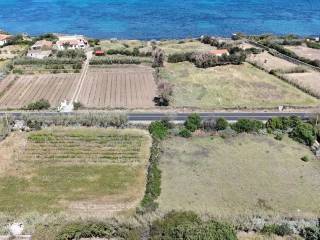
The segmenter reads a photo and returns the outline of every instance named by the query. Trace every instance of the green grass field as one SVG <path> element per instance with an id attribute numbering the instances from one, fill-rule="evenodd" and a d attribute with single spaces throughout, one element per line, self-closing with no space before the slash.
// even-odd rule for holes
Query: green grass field
<path id="1" fill-rule="evenodd" d="M 42 214 L 62 212 L 79 215 L 84 213 L 95 216 L 110 213 L 130 210 L 136 206 L 143 196 L 145 187 L 145 177 L 151 139 L 146 132 L 139 130 L 115 130 L 80 128 L 51 128 L 46 130 L 13 136 L 21 142 L 22 149 L 12 146 L 8 147 L 8 143 L 17 144 L 17 140 L 11 141 L 10 137 L 5 140 L 0 147 L 12 148 L 15 154 L 6 161 L 11 161 L 6 170 L 0 173 L 0 213 L 19 216 L 28 212 L 38 212 Z"/>
<path id="2" fill-rule="evenodd" d="M 175 64 L 166 64 L 165 68 L 161 69 L 160 74 L 161 78 L 168 81 L 174 85 L 173 97 L 171 105 L 175 107 L 190 107 L 206 109 L 231 108 L 251 108 L 276 107 L 280 105 L 307 106 L 314 106 L 319 104 L 318 100 L 275 77 L 246 63 L 241 65 L 234 65 L 222 66 L 205 69 L 195 68 L 192 63 L 184 62 Z"/>
<path id="3" fill-rule="evenodd" d="M 172 209 L 185 210 L 191 210 L 201 213 L 206 213 L 227 218 L 233 218 L 238 216 L 267 215 L 266 214 L 299 217 L 319 217 L 320 195 L 320 162 L 314 158 L 310 150 L 306 147 L 286 137 L 280 142 L 270 136 L 248 135 L 240 135 L 238 136 L 224 139 L 218 136 L 210 137 L 194 137 L 190 140 L 176 137 L 166 140 L 163 147 L 164 152 L 160 162 L 160 168 L 162 172 L 162 191 L 158 200 L 161 211 L 168 211 Z M 310 162 L 303 162 L 300 158 L 306 155 L 310 157 Z"/>

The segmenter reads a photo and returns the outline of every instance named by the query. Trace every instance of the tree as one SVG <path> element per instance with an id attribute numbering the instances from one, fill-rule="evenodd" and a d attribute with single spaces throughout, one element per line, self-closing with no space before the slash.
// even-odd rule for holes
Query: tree
<path id="1" fill-rule="evenodd" d="M 216 122 L 216 127 L 215 127 L 217 131 L 224 130 L 229 126 L 229 125 L 228 121 L 224 118 L 218 118 Z"/>
<path id="2" fill-rule="evenodd" d="M 193 113 L 191 114 L 190 114 L 184 124 L 185 128 L 192 132 L 193 132 L 201 127 L 201 118 L 198 113 Z"/>
<path id="3" fill-rule="evenodd" d="M 164 61 L 165 55 L 162 49 L 156 47 L 153 52 L 153 58 L 154 58 L 153 62 L 152 67 L 156 68 L 157 67 L 163 67 L 164 65 Z"/>

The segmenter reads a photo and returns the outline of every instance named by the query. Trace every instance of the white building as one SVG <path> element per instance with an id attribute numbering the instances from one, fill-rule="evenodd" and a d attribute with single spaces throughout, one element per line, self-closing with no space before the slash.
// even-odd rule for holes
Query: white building
<path id="1" fill-rule="evenodd" d="M 4 34 L 0 34 L 0 46 L 2 46 L 8 42 L 8 40 L 12 39 L 12 36 L 10 35 Z"/>
<path id="2" fill-rule="evenodd" d="M 56 47 L 58 50 L 73 49 L 86 49 L 89 45 L 87 40 L 81 35 L 73 35 L 71 36 L 59 36 L 59 40 L 56 43 Z"/>

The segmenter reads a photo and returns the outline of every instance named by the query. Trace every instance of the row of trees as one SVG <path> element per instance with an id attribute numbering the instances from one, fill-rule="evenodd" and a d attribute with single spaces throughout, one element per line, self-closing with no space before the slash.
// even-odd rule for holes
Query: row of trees
<path id="1" fill-rule="evenodd" d="M 246 60 L 246 56 L 247 56 L 245 51 L 237 47 L 229 49 L 230 53 L 229 55 L 225 54 L 221 56 L 217 56 L 209 53 L 194 53 L 190 52 L 182 53 L 178 53 L 172 54 L 168 56 L 168 62 L 172 63 L 176 63 L 186 61 L 188 61 L 195 64 L 196 67 L 202 68 L 215 67 L 215 66 L 231 64 L 238 65 L 242 63 Z"/>

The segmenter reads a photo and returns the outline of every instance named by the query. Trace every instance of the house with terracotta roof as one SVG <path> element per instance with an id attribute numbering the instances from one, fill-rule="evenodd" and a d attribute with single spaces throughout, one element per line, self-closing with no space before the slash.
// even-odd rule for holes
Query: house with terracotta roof
<path id="1" fill-rule="evenodd" d="M 217 49 L 209 51 L 209 55 L 210 54 L 220 57 L 225 54 L 225 55 L 229 55 L 229 51 L 226 49 Z"/>
<path id="2" fill-rule="evenodd" d="M 2 46 L 7 43 L 8 43 L 9 40 L 13 38 L 13 36 L 11 35 L 4 34 L 0 34 L 0 46 Z"/>
<path id="3" fill-rule="evenodd" d="M 81 35 L 74 35 L 70 36 L 59 36 L 59 40 L 56 43 L 56 47 L 58 50 L 73 49 L 85 49 L 88 47 L 89 47 L 88 41 Z"/>
<path id="4" fill-rule="evenodd" d="M 33 50 L 51 50 L 53 46 L 53 43 L 50 41 L 44 40 L 40 40 L 36 42 L 31 48 Z"/>

